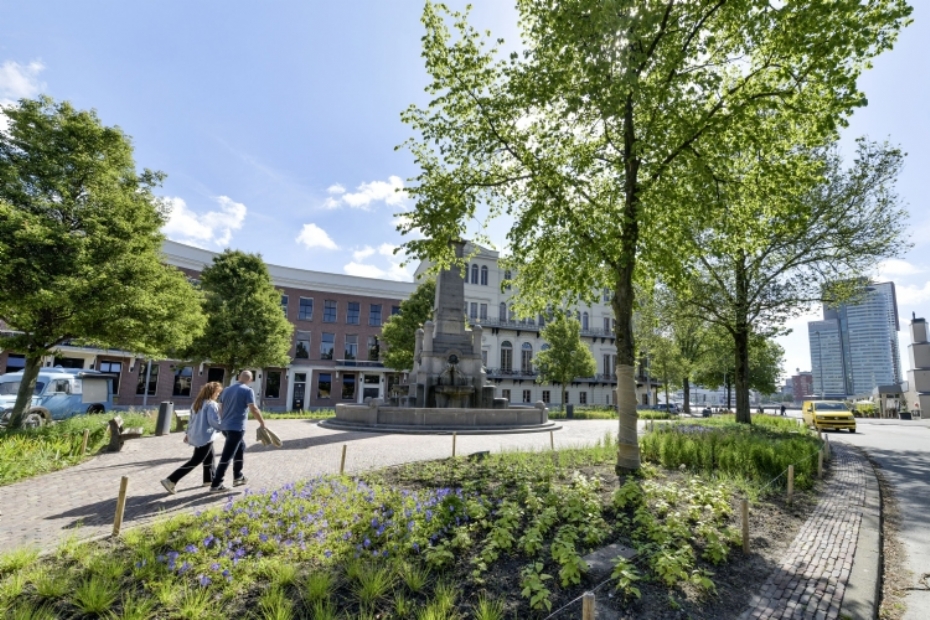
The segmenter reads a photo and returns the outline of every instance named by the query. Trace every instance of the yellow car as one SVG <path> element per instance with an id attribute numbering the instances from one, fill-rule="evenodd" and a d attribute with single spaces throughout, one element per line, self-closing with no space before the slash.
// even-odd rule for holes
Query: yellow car
<path id="1" fill-rule="evenodd" d="M 847 405 L 838 401 L 805 401 L 802 408 L 803 420 L 805 424 L 819 430 L 838 430 L 847 429 L 852 433 L 856 433 L 856 420 Z"/>

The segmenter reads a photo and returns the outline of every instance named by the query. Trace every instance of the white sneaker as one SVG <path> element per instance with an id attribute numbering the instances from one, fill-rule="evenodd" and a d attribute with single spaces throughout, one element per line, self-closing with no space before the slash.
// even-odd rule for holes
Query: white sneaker
<path id="1" fill-rule="evenodd" d="M 166 478 L 166 479 L 161 480 L 161 483 L 164 487 L 168 493 L 172 495 L 176 493 L 175 487 L 176 485 L 171 480 Z"/>

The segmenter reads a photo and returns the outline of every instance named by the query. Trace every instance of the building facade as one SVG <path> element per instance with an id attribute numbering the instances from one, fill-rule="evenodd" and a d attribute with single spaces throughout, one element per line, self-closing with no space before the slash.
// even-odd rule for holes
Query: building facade
<path id="1" fill-rule="evenodd" d="M 910 369 L 907 374 L 907 380 L 904 386 L 904 393 L 908 407 L 914 417 L 930 417 L 930 330 L 925 319 L 913 316 L 910 327 L 911 337 L 911 343 L 909 347 Z"/>
<path id="2" fill-rule="evenodd" d="M 902 376 L 897 333 L 900 329 L 899 324 L 894 282 L 864 284 L 861 297 L 854 303 L 841 304 L 835 307 L 824 306 L 824 320 L 808 323 L 815 394 L 826 397 L 842 398 L 870 394 L 876 386 L 901 384 Z"/>
<path id="3" fill-rule="evenodd" d="M 796 374 L 791 377 L 791 383 L 794 403 L 800 404 L 814 394 L 814 390 L 813 373 L 809 371 L 802 371 L 798 370 Z"/>

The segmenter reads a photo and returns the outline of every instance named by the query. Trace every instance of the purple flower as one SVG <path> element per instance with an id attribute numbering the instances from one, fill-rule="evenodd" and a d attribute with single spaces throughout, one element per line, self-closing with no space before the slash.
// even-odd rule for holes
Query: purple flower
<path id="1" fill-rule="evenodd" d="M 326 558 L 330 558 L 332 555 L 332 551 L 327 549 L 324 553 L 324 555 Z"/>
<path id="2" fill-rule="evenodd" d="M 203 543 L 204 547 L 208 547 L 213 543 L 215 539 L 213 535 L 209 535 L 204 539 Z"/>
<path id="3" fill-rule="evenodd" d="M 210 578 L 202 574 L 199 577 L 199 582 L 201 587 L 206 587 L 212 583 Z"/>
<path id="4" fill-rule="evenodd" d="M 197 548 L 194 544 L 190 544 L 185 547 L 185 551 L 188 553 L 195 553 L 197 552 Z"/>
<path id="5" fill-rule="evenodd" d="M 215 562 L 211 564 L 211 570 L 216 571 L 220 569 L 220 564 Z"/>

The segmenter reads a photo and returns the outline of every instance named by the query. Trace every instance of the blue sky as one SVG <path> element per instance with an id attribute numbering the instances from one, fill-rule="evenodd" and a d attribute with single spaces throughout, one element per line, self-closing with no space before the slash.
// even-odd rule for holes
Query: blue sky
<path id="1" fill-rule="evenodd" d="M 95 108 L 105 124 L 120 125 L 134 140 L 137 164 L 169 173 L 162 193 L 173 205 L 174 215 L 165 232 L 172 238 L 213 250 L 228 246 L 261 253 L 270 263 L 356 275 L 408 279 L 413 270 L 390 252 L 402 240 L 394 228 L 394 213 L 410 207 L 394 189 L 417 173 L 407 152 L 393 149 L 410 135 L 398 116 L 410 103 L 424 103 L 426 76 L 420 56 L 420 0 L 349 2 L 292 1 L 242 2 L 0 0 L 0 102 L 45 93 L 84 108 Z M 930 162 L 930 65 L 930 5 L 916 1 L 915 19 L 893 51 L 879 58 L 862 82 L 870 105 L 856 114 L 846 137 L 865 135 L 898 143 L 910 154 L 899 186 L 919 242 L 904 259 L 887 264 L 883 276 L 897 281 L 901 317 L 930 315 L 930 213 L 925 195 Z M 508 1 L 474 0 L 474 22 L 511 41 L 516 40 L 516 15 Z M 795 333 L 784 338 L 787 369 L 810 368 L 805 318 L 793 322 Z"/>

